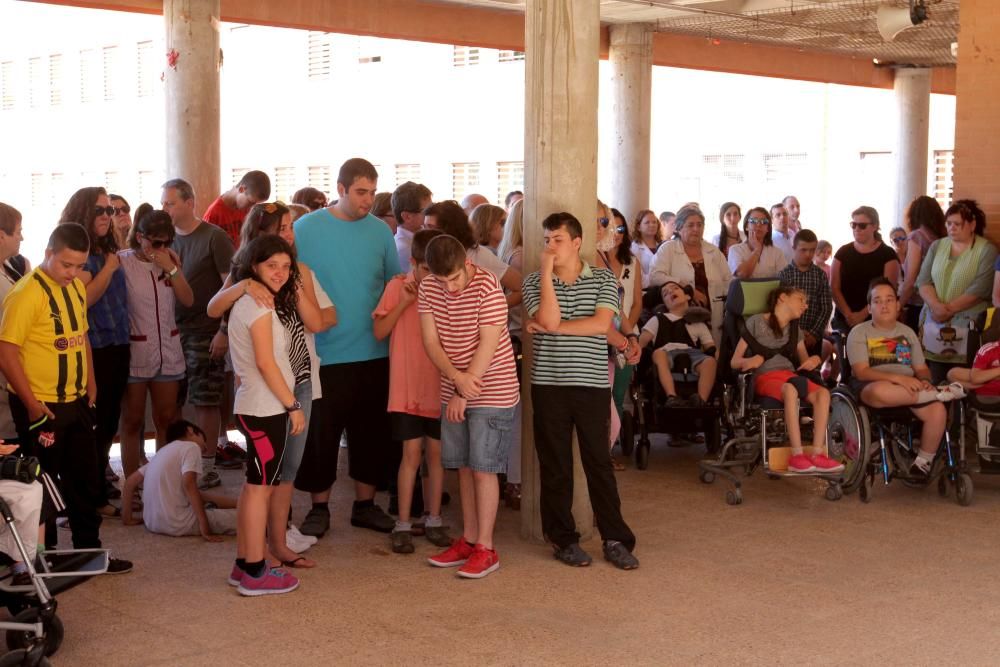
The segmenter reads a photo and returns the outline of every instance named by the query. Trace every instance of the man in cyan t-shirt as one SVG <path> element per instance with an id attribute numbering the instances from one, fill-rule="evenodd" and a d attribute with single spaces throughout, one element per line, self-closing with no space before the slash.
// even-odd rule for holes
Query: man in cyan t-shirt
<path id="1" fill-rule="evenodd" d="M 320 537 L 329 529 L 329 496 L 336 475 L 340 436 L 346 431 L 349 448 L 349 474 L 355 482 L 355 498 L 350 524 L 387 533 L 393 530 L 396 522 L 373 502 L 376 490 L 387 485 L 398 470 L 400 451 L 392 445 L 387 412 L 389 384 L 388 341 L 375 339 L 371 314 L 376 308 L 386 284 L 401 271 L 392 231 L 380 220 L 369 214 L 377 184 L 377 173 L 369 161 L 354 157 L 341 166 L 337 185 L 339 198 L 336 204 L 301 217 L 294 224 L 299 259 L 308 265 L 338 310 L 338 325 L 316 335 L 316 350 L 321 360 L 320 375 L 323 397 L 314 403 L 304 455 L 295 483 L 298 489 L 312 493 L 313 506 L 299 530 L 305 534 Z"/>

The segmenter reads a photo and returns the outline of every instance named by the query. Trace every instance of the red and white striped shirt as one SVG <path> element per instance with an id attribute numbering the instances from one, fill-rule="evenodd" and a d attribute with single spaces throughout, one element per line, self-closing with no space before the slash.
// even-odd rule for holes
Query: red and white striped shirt
<path id="1" fill-rule="evenodd" d="M 466 371 L 480 342 L 479 328 L 483 326 L 501 326 L 502 330 L 496 351 L 482 379 L 483 384 L 480 397 L 468 400 L 467 407 L 512 407 L 519 402 L 519 389 L 513 352 L 507 327 L 508 313 L 506 301 L 498 279 L 492 273 L 471 265 L 475 272 L 465 288 L 457 293 L 451 293 L 432 275 L 420 282 L 418 301 L 418 313 L 432 313 L 442 347 L 454 367 L 461 371 Z M 454 383 L 441 374 L 441 401 L 446 404 L 454 394 Z"/>

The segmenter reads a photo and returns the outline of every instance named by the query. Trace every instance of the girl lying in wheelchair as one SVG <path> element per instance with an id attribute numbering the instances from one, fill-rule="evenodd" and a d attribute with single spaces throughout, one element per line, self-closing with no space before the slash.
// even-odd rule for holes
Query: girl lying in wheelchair
<path id="1" fill-rule="evenodd" d="M 756 396 L 770 398 L 783 404 L 785 422 L 792 454 L 788 462 L 788 471 L 794 473 L 835 473 L 843 470 L 844 465 L 826 456 L 825 440 L 830 409 L 830 392 L 804 374 L 817 370 L 821 363 L 820 356 L 810 356 L 806 350 L 803 333 L 798 327 L 798 320 L 808 307 L 805 293 L 795 288 L 784 286 L 773 290 L 768 299 L 768 312 L 751 316 L 746 323 L 746 333 L 737 344 L 730 363 L 734 370 L 744 372 L 753 371 L 753 389 Z M 812 454 L 805 454 L 802 442 L 798 403 L 802 398 L 812 406 L 814 426 L 813 433 Z M 798 366 L 793 361 L 793 357 L 799 360 Z"/>
<path id="2" fill-rule="evenodd" d="M 939 389 L 930 383 L 931 374 L 924 357 L 920 339 L 912 329 L 897 320 L 900 305 L 893 285 L 883 277 L 873 279 L 869 287 L 869 308 L 872 319 L 854 326 L 847 339 L 847 356 L 851 369 L 850 388 L 862 403 L 872 408 L 908 407 L 921 422 L 920 448 L 909 472 L 913 477 L 924 478 L 928 476 L 946 428 L 947 411 L 943 403 L 964 396 L 961 386 L 956 383 Z"/>
<path id="3" fill-rule="evenodd" d="M 640 350 L 653 343 L 652 360 L 656 368 L 659 381 L 667 396 L 665 407 L 678 407 L 685 404 L 678 396 L 671 369 L 676 358 L 683 354 L 689 356 L 691 370 L 698 377 L 697 392 L 689 398 L 689 404 L 699 408 L 709 401 L 716 375 L 715 343 L 705 321 L 691 321 L 690 313 L 694 290 L 689 286 L 683 287 L 676 282 L 668 281 L 661 286 L 661 296 L 667 308 L 667 313 L 658 313 L 649 319 L 643 328 L 639 340 Z M 705 310 L 705 320 L 711 315 Z"/>

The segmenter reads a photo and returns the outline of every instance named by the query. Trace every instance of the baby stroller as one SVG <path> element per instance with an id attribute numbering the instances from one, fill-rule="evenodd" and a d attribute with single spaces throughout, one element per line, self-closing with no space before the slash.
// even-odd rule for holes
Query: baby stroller
<path id="1" fill-rule="evenodd" d="M 717 453 L 721 445 L 721 412 L 717 392 L 702 406 L 686 405 L 668 408 L 665 404 L 666 395 L 658 379 L 656 369 L 652 362 L 652 351 L 663 346 L 665 327 L 661 326 L 652 345 L 644 349 L 629 389 L 632 411 L 625 410 L 622 422 L 622 436 L 623 454 L 629 455 L 635 434 L 639 436 L 634 451 L 638 470 L 647 470 L 651 445 L 649 433 L 665 433 L 674 436 L 673 442 L 683 442 L 679 436 L 692 433 L 704 432 L 705 445 L 709 454 Z M 680 354 L 673 359 L 671 370 L 678 395 L 683 399 L 696 394 L 698 377 L 693 371 L 690 355 Z M 644 310 L 639 322 L 641 326 L 654 317 L 663 317 L 663 304 L 660 298 L 660 287 L 648 288 L 643 299 Z"/>
<path id="2" fill-rule="evenodd" d="M 738 470 L 748 477 L 760 466 L 772 480 L 787 476 L 802 477 L 817 477 L 827 482 L 825 497 L 834 502 L 842 497 L 842 473 L 789 473 L 781 468 L 773 449 L 783 446 L 787 433 L 784 421 L 784 411 L 781 402 L 766 397 L 756 398 L 753 394 L 752 373 L 736 373 L 729 362 L 741 337 L 746 339 L 754 353 L 765 353 L 746 331 L 745 321 L 752 315 L 766 312 L 768 295 L 781 284 L 777 279 L 733 279 L 726 301 L 726 312 L 719 364 L 719 377 L 723 385 L 723 415 L 726 429 L 731 436 L 717 456 L 699 461 L 699 480 L 709 485 L 720 475 L 733 485 L 726 493 L 726 503 L 739 506 L 743 500 L 741 479 L 733 472 Z M 802 440 L 806 443 L 812 436 L 811 406 L 802 401 L 799 413 L 802 424 Z M 793 335 L 797 338 L 797 328 L 793 327 Z"/>
<path id="3" fill-rule="evenodd" d="M 0 630 L 6 630 L 6 642 L 9 652 L 0 657 L 0 667 L 49 665 L 48 657 L 58 651 L 63 639 L 63 625 L 56 612 L 57 608 L 56 594 L 75 586 L 91 576 L 106 573 L 108 565 L 108 551 L 104 549 L 82 549 L 46 551 L 35 560 L 35 554 L 28 554 L 16 527 L 13 514 L 6 501 L 0 498 L 0 514 L 18 549 L 20 560 L 26 565 L 30 580 L 29 585 L 15 585 L 11 573 L 0 579 L 0 603 L 7 608 L 13 618 L 0 622 Z"/>

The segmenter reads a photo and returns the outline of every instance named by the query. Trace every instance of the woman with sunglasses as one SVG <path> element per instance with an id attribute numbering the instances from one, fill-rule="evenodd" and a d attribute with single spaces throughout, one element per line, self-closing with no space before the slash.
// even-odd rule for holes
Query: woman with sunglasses
<path id="1" fill-rule="evenodd" d="M 676 227 L 679 238 L 664 243 L 656 253 L 651 269 L 649 282 L 650 286 L 659 286 L 669 281 L 675 282 L 682 286 L 691 285 L 694 289 L 694 304 L 711 310 L 711 331 L 716 344 L 720 343 L 724 310 L 723 301 L 727 293 L 732 274 L 725 257 L 718 247 L 703 240 L 706 219 L 700 209 L 694 206 L 685 206 L 678 211 L 676 218 Z"/>
<path id="2" fill-rule="evenodd" d="M 720 232 L 713 236 L 711 243 L 718 247 L 728 259 L 731 248 L 747 241 L 746 223 L 744 219 L 743 229 L 740 229 L 740 221 L 742 214 L 739 205 L 734 202 L 724 202 L 720 208 L 719 216 L 720 224 Z"/>
<path id="3" fill-rule="evenodd" d="M 151 211 L 138 220 L 128 248 L 119 255 L 126 286 L 130 339 L 130 367 L 125 396 L 122 439 L 123 474 L 127 477 L 139 468 L 142 459 L 147 393 L 151 398 L 157 451 L 166 444 L 165 431 L 177 416 L 177 401 L 180 382 L 185 373 L 185 360 L 175 319 L 175 302 L 190 307 L 194 300 L 193 292 L 180 269 L 180 260 L 170 246 L 174 239 L 175 231 L 169 215 L 161 211 Z"/>
<path id="4" fill-rule="evenodd" d="M 788 265 L 784 253 L 772 244 L 771 216 L 763 207 L 756 207 L 749 210 L 743 221 L 743 233 L 747 240 L 730 248 L 728 256 L 728 264 L 735 277 L 740 279 L 755 278 L 772 278 L 777 276 L 779 271 Z"/>
<path id="5" fill-rule="evenodd" d="M 982 236 L 986 223 L 986 215 L 973 199 L 956 201 L 945 213 L 947 235 L 931 244 L 917 278 L 917 286 L 924 303 L 920 318 L 922 343 L 931 373 L 932 384 L 945 382 L 949 368 L 967 363 L 967 333 L 970 322 L 989 305 L 994 283 L 994 264 L 997 259 L 997 248 Z"/>
<path id="6" fill-rule="evenodd" d="M 632 254 L 630 237 L 624 217 L 614 209 L 609 209 L 603 202 L 597 201 L 598 216 L 596 249 L 597 265 L 610 270 L 619 282 L 619 314 L 613 319 L 614 327 L 607 335 L 608 344 L 624 355 L 627 363 L 621 364 L 617 353 L 612 357 L 609 369 L 612 385 L 612 395 L 614 415 L 611 436 L 613 443 L 620 427 L 624 404 L 624 398 L 641 351 L 638 344 L 638 329 L 637 324 L 642 308 L 642 272 L 639 260 Z M 615 470 L 624 470 L 624 466 L 613 460 Z"/>
<path id="7" fill-rule="evenodd" d="M 868 288 L 872 279 L 883 275 L 895 286 L 898 282 L 900 264 L 896 252 L 882 242 L 879 232 L 879 214 L 873 207 L 861 206 L 853 212 L 850 224 L 855 240 L 839 248 L 834 257 L 831 272 L 831 286 L 835 308 L 832 328 L 845 333 L 854 326 L 870 318 L 868 302 Z"/>
<path id="8" fill-rule="evenodd" d="M 60 215 L 59 224 L 77 222 L 87 230 L 90 242 L 89 256 L 80 277 L 85 286 L 88 309 L 88 333 L 93 355 L 93 373 L 100 392 L 96 402 L 96 439 L 99 459 L 107 481 L 103 491 L 102 513 L 108 516 L 119 516 L 119 511 L 107 503 L 107 499 L 120 497 L 120 492 L 112 483 L 117 479 L 111 470 L 108 461 L 111 444 L 118 431 L 122 399 L 124 395 L 129 374 L 130 345 L 125 276 L 119 269 L 118 245 L 112 230 L 112 217 L 114 210 L 104 187 L 84 187 L 73 194 Z"/>
<path id="9" fill-rule="evenodd" d="M 112 220 L 112 230 L 119 248 L 125 248 L 129 247 L 128 239 L 132 224 L 131 210 L 129 204 L 122 196 L 115 194 L 109 194 L 110 203 L 114 210 Z"/>
<path id="10" fill-rule="evenodd" d="M 929 196 L 924 195 L 918 197 L 911 202 L 906 213 L 907 227 L 912 230 L 906 237 L 905 250 L 901 259 L 901 282 L 899 290 L 899 300 L 902 310 L 901 321 L 915 331 L 919 328 L 919 316 L 924 304 L 915 284 L 923 261 L 931 244 L 946 235 L 944 212 L 937 200 Z"/>

